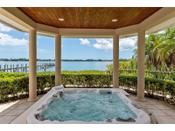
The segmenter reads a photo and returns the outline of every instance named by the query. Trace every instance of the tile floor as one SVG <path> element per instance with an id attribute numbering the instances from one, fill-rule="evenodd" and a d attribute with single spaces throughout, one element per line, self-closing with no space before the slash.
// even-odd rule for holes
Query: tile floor
<path id="1" fill-rule="evenodd" d="M 3 104 L 0 104 L 0 123 L 3 124 L 8 124 L 10 123 L 24 112 L 27 110 L 25 109 L 27 109 L 35 102 L 28 102 L 27 99 L 21 99 L 23 100 L 14 101 L 16 102 L 11 102 Z"/>
<path id="2" fill-rule="evenodd" d="M 145 101 L 143 102 L 138 101 L 136 97 L 137 96 L 130 95 L 129 97 L 133 102 L 136 106 L 142 109 L 149 114 L 152 114 L 152 117 L 154 121 L 154 123 L 163 124 L 175 124 L 175 105 L 171 105 L 165 102 L 158 100 L 149 98 L 145 98 Z"/>

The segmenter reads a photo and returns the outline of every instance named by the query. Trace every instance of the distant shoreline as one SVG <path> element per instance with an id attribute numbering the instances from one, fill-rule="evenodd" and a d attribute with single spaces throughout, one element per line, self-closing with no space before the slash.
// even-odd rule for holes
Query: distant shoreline
<path id="1" fill-rule="evenodd" d="M 111 62 L 114 60 L 101 60 L 103 59 L 97 60 L 93 59 L 93 60 L 88 59 L 86 60 L 75 60 L 77 59 L 73 60 L 63 59 L 60 61 L 65 62 Z M 4 62 L 19 62 L 17 61 L 22 62 L 27 62 L 30 60 L 25 59 L 27 60 L 14 60 L 16 59 L 11 60 L 7 59 L 9 60 L 0 59 L 0 63 L 1 61 Z M 53 62 L 56 60 L 47 60 L 39 59 L 36 61 L 44 61 L 49 62 Z M 124 60 L 126 59 L 121 59 L 118 61 L 129 61 L 129 59 Z"/>
<path id="2" fill-rule="evenodd" d="M 67 62 L 110 62 L 114 60 L 110 59 L 112 60 L 108 59 L 63 59 L 60 61 Z M 4 61 L 9 62 L 7 61 L 13 62 L 11 61 L 18 62 L 18 61 L 21 62 L 30 61 L 27 59 L 0 59 L 0 61 Z M 47 61 L 47 62 L 49 61 L 52 62 L 56 60 L 52 59 L 37 59 L 37 61 Z M 120 61 L 127 61 L 130 59 L 120 59 Z"/>
<path id="3" fill-rule="evenodd" d="M 63 62 L 111 62 L 114 60 L 60 60 Z M 0 61 L 7 62 L 28 62 L 28 60 L 0 60 Z M 56 61 L 54 60 L 36 60 L 39 61 L 52 62 Z"/>

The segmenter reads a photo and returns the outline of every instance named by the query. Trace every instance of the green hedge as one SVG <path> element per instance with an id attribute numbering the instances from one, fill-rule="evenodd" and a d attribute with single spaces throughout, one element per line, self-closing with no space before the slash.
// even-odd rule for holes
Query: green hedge
<path id="1" fill-rule="evenodd" d="M 153 97 L 157 95 L 165 97 L 167 95 L 175 96 L 175 81 L 163 80 L 157 79 L 146 77 L 145 80 L 145 87 L 146 95 Z M 121 75 L 119 79 L 120 83 L 120 86 L 124 86 L 132 89 L 136 91 L 137 83 L 137 77 L 135 76 L 131 76 Z"/>
<path id="2" fill-rule="evenodd" d="M 0 73 L 0 102 L 4 102 L 13 99 L 18 99 L 22 97 L 28 97 L 28 75 L 23 73 L 17 74 L 19 73 L 12 73 L 12 76 L 11 73 Z M 112 76 L 103 72 L 99 71 L 95 72 L 94 71 L 67 72 L 67 71 L 62 73 L 62 81 L 63 85 L 76 85 L 76 87 L 109 87 L 112 83 Z M 151 78 L 145 78 L 145 90 L 147 91 L 147 95 L 153 96 L 156 94 L 154 93 L 160 94 L 165 96 L 165 95 L 169 94 L 173 96 L 175 95 L 175 81 L 160 80 Z M 52 87 L 54 86 L 54 73 L 52 72 L 48 72 L 46 73 L 38 73 L 37 76 L 37 82 L 38 94 L 40 94 L 44 93 Z M 137 78 L 136 76 L 126 75 L 120 75 L 119 79 L 121 87 L 122 86 L 128 87 L 128 89 L 131 89 L 136 90 L 137 84 Z"/>

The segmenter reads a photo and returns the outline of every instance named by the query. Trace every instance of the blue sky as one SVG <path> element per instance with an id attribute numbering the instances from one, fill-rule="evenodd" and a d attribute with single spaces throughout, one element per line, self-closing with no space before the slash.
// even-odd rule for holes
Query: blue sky
<path id="1" fill-rule="evenodd" d="M 108 38 L 100 38 L 102 39 L 96 38 L 62 38 L 62 59 L 112 59 L 112 39 Z M 6 26 L 0 23 L 0 58 L 28 58 L 28 33 L 22 32 L 16 30 Z M 53 59 L 54 57 L 54 39 L 53 37 L 49 37 L 38 35 L 37 38 L 37 58 L 46 59 Z M 120 39 L 120 47 L 119 52 L 120 58 L 131 58 L 133 54 L 133 50 L 136 48 L 136 44 L 137 38 L 135 37 L 129 37 L 131 38 Z"/>

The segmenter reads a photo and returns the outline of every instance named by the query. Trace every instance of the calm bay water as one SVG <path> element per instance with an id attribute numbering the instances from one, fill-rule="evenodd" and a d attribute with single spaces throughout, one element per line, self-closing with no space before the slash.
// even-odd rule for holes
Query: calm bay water
<path id="1" fill-rule="evenodd" d="M 111 61 L 62 61 L 62 70 L 67 70 L 71 71 L 72 70 L 76 71 L 81 70 L 104 70 L 106 69 L 106 65 L 110 64 L 113 62 Z M 0 61 L 1 68 L 3 68 L 3 67 L 6 63 L 9 66 L 14 64 L 15 65 L 19 65 L 19 66 L 27 64 L 28 66 L 28 62 L 26 61 Z M 52 61 L 38 61 L 37 64 L 53 63 L 55 62 Z M 48 71 L 54 71 L 55 69 L 55 67 L 51 67 L 46 70 Z"/>

